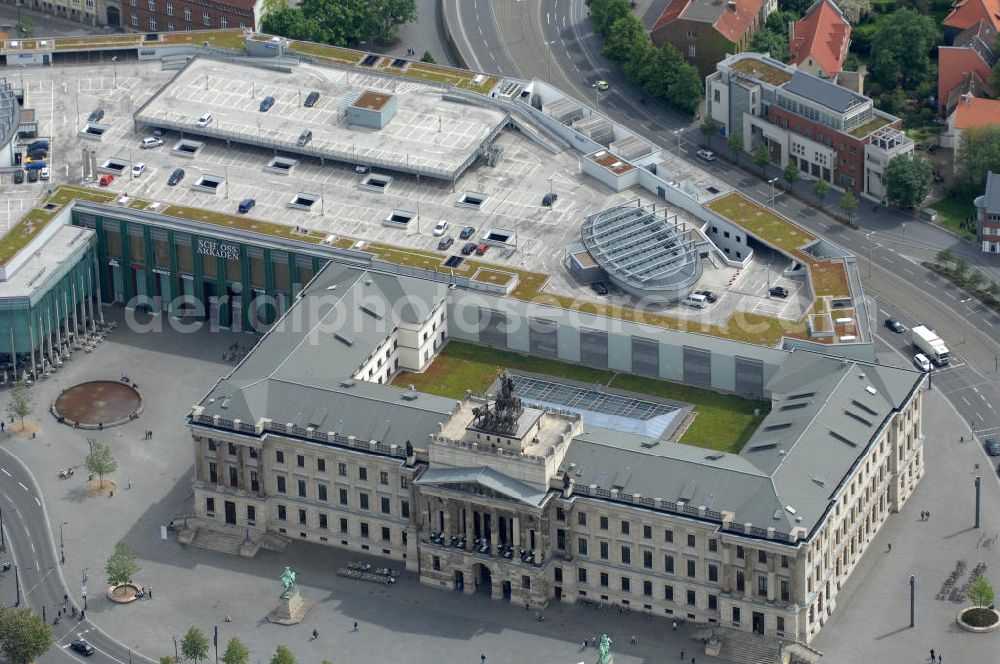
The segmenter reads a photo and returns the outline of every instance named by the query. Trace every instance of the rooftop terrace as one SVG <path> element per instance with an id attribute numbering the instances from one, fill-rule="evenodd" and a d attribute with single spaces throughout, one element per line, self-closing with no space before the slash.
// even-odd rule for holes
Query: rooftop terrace
<path id="1" fill-rule="evenodd" d="M 771 85 L 778 86 L 785 84 L 792 78 L 792 74 L 755 58 L 749 57 L 745 57 L 729 64 L 732 69 L 746 76 L 763 82 Z"/>

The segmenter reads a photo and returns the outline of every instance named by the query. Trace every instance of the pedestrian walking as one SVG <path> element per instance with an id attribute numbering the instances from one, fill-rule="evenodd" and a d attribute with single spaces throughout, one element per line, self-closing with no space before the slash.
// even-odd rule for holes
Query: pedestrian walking
<path id="1" fill-rule="evenodd" d="M 486 658 L 485 654 L 481 654 L 481 664 L 484 664 L 486 660 Z"/>
<path id="2" fill-rule="evenodd" d="M 682 649 L 680 652 L 680 660 L 683 662 L 685 658 L 685 651 Z"/>
<path id="3" fill-rule="evenodd" d="M 943 664 L 943 656 L 940 652 L 938 655 L 938 664 Z"/>
<path id="4" fill-rule="evenodd" d="M 319 635 L 318 630 L 319 629 L 314 628 L 314 629 L 312 632 L 312 637 L 313 639 L 317 639 Z"/>
<path id="5" fill-rule="evenodd" d="M 593 648 L 597 648 L 597 641 L 596 636 L 592 636 L 591 639 L 591 645 Z"/>
<path id="6" fill-rule="evenodd" d="M 152 600 L 152 588 L 150 585 L 147 589 L 148 595 L 148 599 Z"/>
<path id="7" fill-rule="evenodd" d="M 637 644 L 637 640 L 635 635 L 632 635 L 631 638 L 630 643 L 632 646 L 636 646 Z"/>
<path id="8" fill-rule="evenodd" d="M 5 424 L 4 422 L 0 422 L 0 432 L 3 432 L 4 430 Z"/>
<path id="9" fill-rule="evenodd" d="M 935 659 L 935 651 L 932 647 L 930 650 L 930 659 L 932 663 Z"/>
<path id="10" fill-rule="evenodd" d="M 584 639 L 582 643 L 582 646 L 581 651 L 586 650 L 587 646 L 588 648 L 588 643 L 587 639 Z"/>
<path id="11" fill-rule="evenodd" d="M 891 552 L 891 543 L 888 543 L 888 545 L 887 552 Z"/>
<path id="12" fill-rule="evenodd" d="M 353 623 L 353 631 L 356 632 L 358 631 L 358 622 L 356 621 L 354 622 Z"/>
<path id="13" fill-rule="evenodd" d="M 677 629 L 678 625 L 676 620 L 673 620 L 672 623 L 672 628 L 675 632 Z"/>
<path id="14" fill-rule="evenodd" d="M 127 489 L 131 489 L 131 484 L 132 486 L 131 480 L 129 477 L 127 484 Z"/>

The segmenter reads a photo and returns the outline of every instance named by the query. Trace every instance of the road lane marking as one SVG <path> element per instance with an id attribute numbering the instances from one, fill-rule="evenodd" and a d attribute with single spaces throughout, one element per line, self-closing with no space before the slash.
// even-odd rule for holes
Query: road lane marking
<path id="1" fill-rule="evenodd" d="M 28 491 L 28 489 L 23 483 L 19 482 L 18 483 L 19 485 L 23 490 Z"/>
<path id="2" fill-rule="evenodd" d="M 4 468 L 0 468 L 0 472 L 1 471 L 6 475 L 9 477 L 12 477 L 11 473 L 10 473 Z"/>
<path id="3" fill-rule="evenodd" d="M 977 412 L 976 411 L 977 418 L 978 416 L 981 421 L 985 421 L 984 418 L 981 413 Z"/>
<path id="4" fill-rule="evenodd" d="M 37 496 L 34 496 L 34 499 L 36 503 L 40 508 L 41 504 L 41 503 Z"/>
<path id="5" fill-rule="evenodd" d="M 971 403 L 964 395 L 961 397 L 967 406 L 971 406 Z"/>

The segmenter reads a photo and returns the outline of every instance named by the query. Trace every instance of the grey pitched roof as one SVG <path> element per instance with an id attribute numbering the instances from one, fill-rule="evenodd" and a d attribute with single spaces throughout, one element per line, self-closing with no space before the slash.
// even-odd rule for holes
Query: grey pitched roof
<path id="1" fill-rule="evenodd" d="M 957 35 L 953 42 L 953 47 L 967 47 L 973 50 L 991 67 L 996 63 L 997 59 L 994 49 L 997 32 L 989 21 L 982 19 Z"/>
<path id="2" fill-rule="evenodd" d="M 842 87 L 801 71 L 794 71 L 791 80 L 784 84 L 783 88 L 788 91 L 827 107 L 838 113 L 843 113 L 857 104 L 867 102 L 867 98 Z"/>
<path id="3" fill-rule="evenodd" d="M 429 485 L 441 485 L 474 483 L 535 507 L 540 507 L 548 492 L 542 492 L 527 484 L 487 467 L 443 467 L 428 469 L 416 480 L 414 484 Z"/>
<path id="4" fill-rule="evenodd" d="M 561 468 L 578 484 L 675 502 L 683 500 L 687 505 L 735 513 L 735 523 L 750 523 L 759 528 L 773 527 L 786 534 L 799 526 L 811 531 L 822 517 L 838 487 L 879 430 L 919 384 L 924 375 L 910 370 L 851 362 L 807 352 L 793 352 L 767 385 L 774 396 L 774 408 L 738 455 L 726 454 L 718 456 L 710 450 L 677 443 L 657 442 L 641 436 L 591 427 L 572 441 Z"/>
<path id="5" fill-rule="evenodd" d="M 994 174 L 991 170 L 988 174 L 984 194 L 975 199 L 974 203 L 977 208 L 984 208 L 988 211 L 1000 211 L 1000 174 Z"/>
<path id="6" fill-rule="evenodd" d="M 317 274 L 283 318 L 269 331 L 249 355 L 230 375 L 219 381 L 202 401 L 203 415 L 253 422 L 263 419 L 389 443 L 404 444 L 407 440 L 423 442 L 449 415 L 455 404 L 454 400 L 350 378 L 399 323 L 420 323 L 447 294 L 446 286 L 421 279 L 385 274 L 331 262 Z"/>

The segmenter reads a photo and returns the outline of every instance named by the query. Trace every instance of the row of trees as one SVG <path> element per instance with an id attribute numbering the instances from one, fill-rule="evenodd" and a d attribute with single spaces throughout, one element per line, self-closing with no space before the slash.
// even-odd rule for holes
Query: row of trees
<path id="1" fill-rule="evenodd" d="M 593 28 L 604 40 L 603 54 L 622 68 L 629 81 L 639 86 L 648 97 L 662 101 L 687 114 L 694 114 L 700 105 L 703 83 L 695 67 L 687 63 L 679 51 L 669 43 L 659 48 L 655 47 L 641 22 L 631 12 L 627 0 L 587 0 Z"/>
<path id="2" fill-rule="evenodd" d="M 416 0 L 302 0 L 297 8 L 290 8 L 285 0 L 275 0 L 268 5 L 260 27 L 264 32 L 294 39 L 345 46 L 354 46 L 372 40 L 386 41 L 392 38 L 401 26 L 417 19 Z"/>
<path id="3" fill-rule="evenodd" d="M 964 130 L 958 148 L 955 153 L 954 164 L 956 174 L 954 196 L 969 200 L 983 193 L 988 172 L 1000 173 L 1000 126 L 993 125 Z"/>
<path id="4" fill-rule="evenodd" d="M 1000 306 L 1000 285 L 990 279 L 978 270 L 972 269 L 967 261 L 961 257 L 957 257 L 948 249 L 937 252 L 936 259 L 938 269 L 951 279 L 955 283 L 969 292 L 976 295 L 985 302 L 994 307 Z"/>
<path id="5" fill-rule="evenodd" d="M 197 664 L 209 657 L 209 639 L 196 627 L 191 627 L 184 636 L 180 644 L 180 653 L 187 659 L 192 660 Z M 237 637 L 233 637 L 229 641 L 225 650 L 219 659 L 224 664 L 249 664 L 251 654 L 249 648 Z M 296 664 L 297 660 L 289 648 L 283 645 L 278 645 L 271 659 L 269 664 Z M 159 664 L 174 664 L 173 657 L 162 657 Z M 328 660 L 323 660 L 322 664 L 330 664 Z"/>

